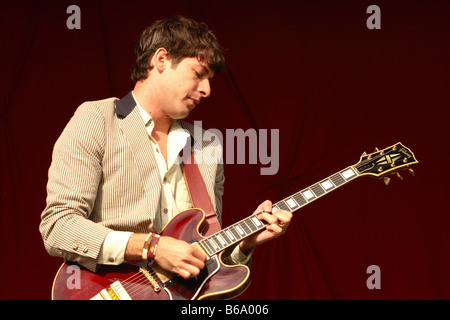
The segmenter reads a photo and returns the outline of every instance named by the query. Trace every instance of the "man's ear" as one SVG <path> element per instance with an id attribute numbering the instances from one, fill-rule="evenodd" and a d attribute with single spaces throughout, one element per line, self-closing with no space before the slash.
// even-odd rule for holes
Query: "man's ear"
<path id="1" fill-rule="evenodd" d="M 152 61 L 153 62 L 151 62 L 156 70 L 160 73 L 162 73 L 170 64 L 167 50 L 163 48 L 158 48 L 153 56 Z"/>

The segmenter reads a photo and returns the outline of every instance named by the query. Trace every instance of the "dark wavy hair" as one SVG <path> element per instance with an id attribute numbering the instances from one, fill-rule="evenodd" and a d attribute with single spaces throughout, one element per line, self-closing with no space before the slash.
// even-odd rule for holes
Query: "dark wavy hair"
<path id="1" fill-rule="evenodd" d="M 150 65 L 150 61 L 157 49 L 162 48 L 166 49 L 173 65 L 176 66 L 182 59 L 187 58 L 195 57 L 202 61 L 207 62 L 209 66 L 214 73 L 219 73 L 224 69 L 225 60 L 215 35 L 210 31 L 206 25 L 184 17 L 178 17 L 169 19 L 161 20 L 155 22 L 140 35 L 135 44 L 136 61 L 131 70 L 131 77 L 134 83 L 147 78 L 149 72 L 152 68 Z"/>

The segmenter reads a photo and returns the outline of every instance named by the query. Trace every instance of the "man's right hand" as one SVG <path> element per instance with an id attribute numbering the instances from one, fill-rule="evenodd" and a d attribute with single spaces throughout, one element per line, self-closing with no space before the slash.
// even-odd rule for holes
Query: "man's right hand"
<path id="1" fill-rule="evenodd" d="M 154 260 L 159 266 L 168 271 L 177 274 L 186 279 L 188 279 L 193 276 L 197 276 L 204 267 L 205 265 L 206 255 L 187 242 L 163 235 L 159 240 Z M 147 234 L 132 234 L 127 245 L 125 253 L 125 258 L 127 261 L 140 260 L 142 259 L 142 250 Z"/>
<path id="2" fill-rule="evenodd" d="M 205 266 L 206 255 L 187 242 L 166 236 L 162 236 L 159 241 L 154 260 L 161 267 L 166 270 L 177 274 L 186 279 L 188 279 L 193 276 L 197 276 Z"/>

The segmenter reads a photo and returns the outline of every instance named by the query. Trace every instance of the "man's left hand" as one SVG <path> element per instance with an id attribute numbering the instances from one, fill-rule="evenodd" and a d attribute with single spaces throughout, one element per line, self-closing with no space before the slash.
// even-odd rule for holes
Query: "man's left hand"
<path id="1" fill-rule="evenodd" d="M 264 212 L 258 216 L 260 220 L 264 220 L 268 223 L 265 229 L 247 238 L 240 243 L 240 248 L 243 253 L 247 252 L 255 246 L 263 243 L 269 240 L 276 238 L 285 233 L 289 225 L 292 218 L 292 213 L 288 211 L 275 208 L 272 211 L 272 203 L 269 199 L 260 204 L 254 213 Z"/>

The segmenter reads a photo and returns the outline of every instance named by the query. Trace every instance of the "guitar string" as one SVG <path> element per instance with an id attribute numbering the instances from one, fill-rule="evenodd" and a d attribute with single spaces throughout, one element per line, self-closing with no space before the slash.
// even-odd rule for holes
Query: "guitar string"
<path id="1" fill-rule="evenodd" d="M 139 295 L 144 293 L 145 291 L 150 290 L 154 291 L 153 287 L 148 281 L 148 279 L 143 276 L 142 280 L 143 281 L 139 283 L 140 285 L 135 288 L 131 293 L 131 294 L 135 295 Z"/>
<path id="2" fill-rule="evenodd" d="M 151 283 L 149 283 L 149 281 L 145 275 L 140 272 L 138 272 L 135 276 L 139 279 L 127 285 L 129 295 L 133 295 L 136 294 L 141 293 L 146 290 L 150 287 L 152 287 Z M 151 267 L 151 266 L 142 267 L 148 271 L 153 278 L 156 278 L 156 275 L 154 271 Z"/>
<path id="3" fill-rule="evenodd" d="M 145 277 L 145 276 L 140 273 L 136 273 L 136 274 L 122 281 L 121 282 L 122 287 L 124 288 L 127 294 L 131 297 L 135 295 L 140 290 L 136 290 L 147 282 L 148 284 L 148 280 Z"/>
<path id="4" fill-rule="evenodd" d="M 381 153 L 370 158 L 368 158 L 355 165 L 355 167 L 359 167 L 363 166 L 368 163 L 374 160 L 377 160 L 383 157 L 388 154 L 389 154 L 393 151 L 396 151 L 391 149 L 392 150 L 388 150 L 382 154 Z"/>
<path id="5" fill-rule="evenodd" d="M 144 291 L 150 287 L 149 281 L 148 280 L 142 273 L 138 273 L 137 275 L 136 273 L 137 279 L 137 280 L 130 283 L 126 285 L 126 290 L 129 296 L 139 295 L 139 294 L 144 292 Z"/>
<path id="6" fill-rule="evenodd" d="M 127 291 L 130 296 L 140 294 L 149 289 L 153 290 L 153 286 L 149 281 L 146 276 L 139 272 L 135 276 L 139 277 L 139 281 L 134 281 L 131 283 L 127 284 Z M 152 278 L 157 282 L 160 287 L 163 287 L 163 285 L 159 279 L 157 275 L 155 270 L 150 266 L 147 266 L 143 268 L 148 271 Z"/>
<path id="7" fill-rule="evenodd" d="M 370 158 L 361 161 L 355 165 L 354 166 L 359 172 L 360 168 L 368 163 L 375 161 L 373 160 L 378 160 L 395 150 L 391 149 L 392 150 L 388 150 L 384 149 L 385 152 L 382 155 L 381 153 Z M 307 201 L 303 204 L 298 203 L 298 207 L 294 208 L 291 208 L 290 212 L 294 212 L 310 203 L 311 201 L 305 200 Z M 319 196 L 321 196 L 330 192 L 341 186 L 346 183 L 354 179 L 354 178 L 350 180 L 345 179 L 345 183 L 342 184 L 330 190 L 323 190 L 326 192 L 323 194 Z M 332 175 L 325 179 L 324 180 L 328 179 L 333 181 L 334 182 L 333 178 L 339 176 L 341 172 L 347 170 L 345 169 L 343 170 L 338 172 Z M 295 194 L 280 201 L 275 204 L 276 205 L 294 197 L 296 195 L 300 193 L 305 189 L 304 189 L 296 193 Z M 317 185 L 318 187 L 319 183 L 314 184 L 307 188 L 306 189 L 312 188 Z M 317 196 L 311 200 L 314 200 L 318 198 L 318 196 Z M 290 208 L 289 205 L 288 208 Z"/>
<path id="8" fill-rule="evenodd" d="M 291 210 L 287 210 L 292 213 L 298 210 L 307 205 L 318 198 L 333 191 L 358 177 L 358 175 L 348 180 L 344 178 L 344 182 L 338 185 L 337 185 L 335 181 L 337 177 L 341 177 L 341 172 L 345 171 L 349 168 L 346 168 L 320 181 L 329 180 L 331 180 L 334 185 L 334 188 L 327 190 L 323 189 L 319 184 L 321 183 L 318 182 L 306 188 L 301 190 L 294 194 L 281 200 L 274 204 L 279 207 L 280 202 L 286 204 L 287 200 L 294 198 L 294 199 L 298 206 L 294 208 L 287 206 Z M 309 189 L 313 190 L 315 197 L 309 200 L 305 199 L 303 203 L 298 202 L 294 197 L 299 194 L 303 198 L 302 192 Z M 325 192 L 319 195 L 312 189 L 317 186 L 322 189 Z"/>
<path id="9" fill-rule="evenodd" d="M 381 159 L 387 155 L 397 150 L 393 149 L 387 150 L 389 148 L 382 150 L 383 152 L 361 161 L 355 165 L 349 167 L 355 167 L 359 172 L 361 167 L 362 167 L 368 163 Z M 294 212 L 320 197 L 326 194 L 351 181 L 359 176 L 359 173 L 357 176 L 350 179 L 344 179 L 344 183 L 336 186 L 330 190 L 324 190 L 324 193 L 320 195 L 314 194 L 316 195 L 313 199 L 309 200 L 302 204 L 297 202 L 298 206 L 294 208 L 288 207 L 290 212 Z M 280 203 L 286 203 L 286 200 L 291 199 L 296 195 L 301 193 L 302 191 L 313 188 L 315 186 L 320 186 L 318 182 L 309 187 L 298 192 L 274 204 L 274 205 L 278 205 Z M 334 179 L 339 176 L 341 172 L 348 170 L 344 169 L 330 176 L 323 180 L 331 180 L 334 184 Z"/>
<path id="10" fill-rule="evenodd" d="M 147 283 L 148 285 L 148 281 L 145 277 L 141 272 L 136 272 L 135 274 L 121 281 L 119 281 L 127 293 L 128 295 L 135 294 L 135 287 L 137 287 L 141 285 Z"/>
<path id="11" fill-rule="evenodd" d="M 252 221 L 250 220 L 253 216 L 257 217 L 255 216 L 263 212 L 259 212 L 248 217 L 242 220 L 237 222 L 230 226 L 213 234 L 206 238 L 199 241 L 201 243 L 199 244 L 208 243 L 213 250 L 210 256 L 214 255 L 222 251 L 231 245 L 238 242 L 239 240 L 243 239 L 256 232 L 264 228 L 264 226 L 260 227 L 256 226 L 253 222 L 251 222 L 256 229 L 256 230 L 252 231 L 250 227 L 246 226 L 249 230 L 248 233 L 242 225 L 242 223 L 246 224 L 246 220 Z M 230 242 L 227 240 L 228 236 L 225 231 L 233 229 L 237 234 L 241 234 L 234 228 L 239 225 L 245 234 L 238 239 L 234 236 L 236 239 L 236 241 L 232 240 Z M 219 235 L 221 235 L 226 244 L 224 245 L 220 242 L 214 240 L 213 237 Z M 216 247 L 210 244 L 215 243 L 218 249 L 214 248 Z M 203 246 L 207 252 L 211 250 L 206 249 L 206 246 Z"/>

